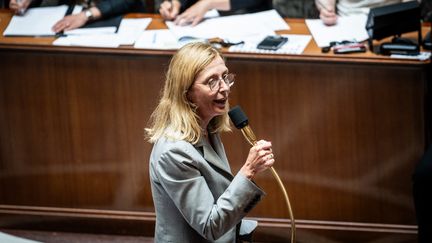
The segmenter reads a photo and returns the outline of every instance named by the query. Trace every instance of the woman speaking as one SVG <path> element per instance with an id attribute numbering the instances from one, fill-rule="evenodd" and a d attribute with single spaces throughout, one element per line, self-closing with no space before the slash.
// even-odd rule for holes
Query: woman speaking
<path id="1" fill-rule="evenodd" d="M 219 133 L 231 130 L 228 115 L 229 106 L 228 101 L 230 89 L 234 83 L 234 75 L 230 73 L 220 53 L 210 45 L 203 43 L 192 43 L 183 47 L 173 56 L 168 69 L 161 99 L 151 117 L 149 126 L 146 130 L 149 141 L 154 144 L 150 158 L 150 176 L 152 193 L 156 214 L 155 242 L 199 243 L 204 242 L 236 242 L 241 234 L 250 234 L 256 226 L 254 222 L 242 220 L 262 197 L 264 193 L 252 180 L 257 174 L 270 168 L 274 163 L 271 142 L 261 140 L 251 148 L 241 169 L 234 175 L 231 171 Z"/>

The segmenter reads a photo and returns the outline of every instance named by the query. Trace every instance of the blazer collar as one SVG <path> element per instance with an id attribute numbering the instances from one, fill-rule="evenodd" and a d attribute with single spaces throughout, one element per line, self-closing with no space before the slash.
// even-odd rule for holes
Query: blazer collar
<path id="1" fill-rule="evenodd" d="M 214 146 L 214 148 L 210 145 L 204 137 L 201 137 L 199 141 L 195 146 L 196 148 L 202 147 L 203 155 L 204 159 L 213 165 L 221 169 L 226 172 L 230 175 L 232 176 L 232 174 L 225 152 L 222 143 L 218 134 L 209 134 L 210 137 L 209 137 L 212 142 Z"/>

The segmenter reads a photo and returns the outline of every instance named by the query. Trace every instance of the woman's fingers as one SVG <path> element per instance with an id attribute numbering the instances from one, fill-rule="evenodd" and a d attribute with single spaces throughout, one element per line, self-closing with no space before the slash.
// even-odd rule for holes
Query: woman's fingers
<path id="1" fill-rule="evenodd" d="M 337 22 L 337 16 L 334 11 L 329 11 L 325 9 L 322 9 L 320 12 L 320 18 L 323 22 L 325 24 L 330 26 L 331 25 L 335 25 Z"/>
<path id="2" fill-rule="evenodd" d="M 272 151 L 272 143 L 264 140 L 259 140 L 250 150 L 248 156 L 245 163 L 240 171 L 249 179 L 253 178 L 255 174 L 263 171 L 271 167 L 275 162 L 274 155 Z"/>
<path id="3" fill-rule="evenodd" d="M 172 20 L 176 18 L 180 10 L 180 3 L 177 1 L 165 1 L 160 5 L 159 12 L 164 19 L 167 20 Z"/>

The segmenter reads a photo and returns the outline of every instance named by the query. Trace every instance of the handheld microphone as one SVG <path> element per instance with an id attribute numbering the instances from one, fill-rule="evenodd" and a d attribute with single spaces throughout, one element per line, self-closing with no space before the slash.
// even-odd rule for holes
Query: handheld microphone
<path id="1" fill-rule="evenodd" d="M 254 146 L 257 141 L 256 137 L 253 132 L 249 125 L 249 123 L 248 119 L 246 115 L 243 111 L 240 106 L 234 106 L 228 113 L 231 120 L 237 129 L 240 129 L 244 136 L 251 146 Z"/>
<path id="2" fill-rule="evenodd" d="M 257 143 L 257 139 L 250 126 L 248 119 L 246 115 L 243 111 L 240 106 L 234 106 L 228 113 L 231 120 L 237 129 L 240 129 L 243 135 L 250 145 L 253 146 Z M 289 212 L 291 224 L 291 243 L 295 243 L 295 222 L 290 202 L 285 188 L 280 178 L 275 169 L 272 166 L 270 169 L 284 195 L 285 201 Z"/>

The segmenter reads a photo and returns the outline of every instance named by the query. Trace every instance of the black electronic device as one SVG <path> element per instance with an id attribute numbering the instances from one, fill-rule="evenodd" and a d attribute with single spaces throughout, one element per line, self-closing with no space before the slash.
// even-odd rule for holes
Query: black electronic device
<path id="1" fill-rule="evenodd" d="M 268 36 L 263 39 L 257 46 L 258 49 L 271 50 L 277 50 L 285 44 L 288 40 L 288 39 L 289 38 L 277 35 L 275 35 L 273 36 Z"/>
<path id="2" fill-rule="evenodd" d="M 427 50 L 432 50 L 432 40 L 431 36 L 432 28 L 432 1 L 427 1 L 424 0 L 420 2 L 420 7 L 422 11 L 421 17 L 422 15 L 423 22 L 429 23 L 430 29 L 425 36 L 423 40 L 423 48 Z"/>
<path id="3" fill-rule="evenodd" d="M 367 48 L 365 44 L 363 43 L 358 42 L 354 41 L 350 41 L 344 40 L 346 41 L 335 42 L 337 41 L 332 41 L 328 47 L 324 47 L 321 49 L 322 53 L 328 53 L 332 49 L 334 54 L 346 54 L 353 53 L 366 52 Z"/>
<path id="4" fill-rule="evenodd" d="M 398 38 L 393 38 L 392 42 L 386 42 L 381 44 L 380 47 L 380 53 L 384 55 L 398 54 L 403 55 L 418 55 L 420 51 L 419 45 L 415 43 L 408 39 Z"/>
<path id="5" fill-rule="evenodd" d="M 340 54 L 359 53 L 366 52 L 366 48 L 367 49 L 365 44 L 356 42 L 350 42 L 352 43 L 348 43 L 335 45 L 332 47 L 334 55 L 335 54 Z"/>
<path id="6" fill-rule="evenodd" d="M 432 23 L 431 25 L 431 29 L 426 35 L 423 42 L 423 48 L 428 50 L 432 50 L 432 40 L 431 36 L 432 28 Z"/>
<path id="7" fill-rule="evenodd" d="M 373 51 L 373 40 L 380 40 L 384 38 L 393 36 L 400 37 L 404 33 L 418 31 L 418 43 L 421 43 L 422 36 L 421 35 L 420 6 L 417 1 L 410 1 L 406 2 L 388 5 L 371 9 L 368 16 L 366 27 L 367 32 L 369 36 L 369 46 L 371 51 Z M 404 43 L 397 43 L 400 45 L 404 45 Z"/>

